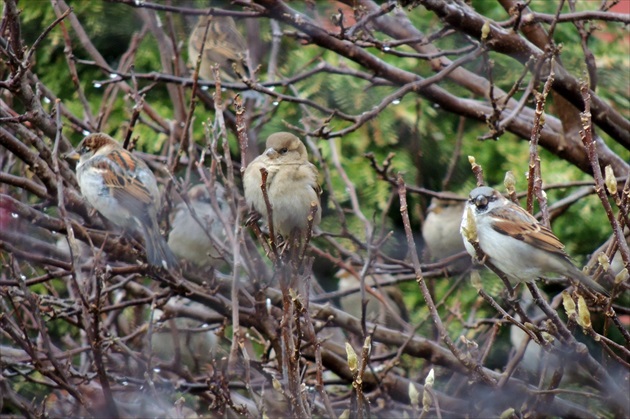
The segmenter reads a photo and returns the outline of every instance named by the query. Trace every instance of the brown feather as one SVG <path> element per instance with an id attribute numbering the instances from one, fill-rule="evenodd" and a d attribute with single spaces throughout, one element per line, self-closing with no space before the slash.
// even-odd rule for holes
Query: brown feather
<path id="1" fill-rule="evenodd" d="M 104 185 L 108 187 L 113 197 L 117 199 L 123 206 L 135 214 L 145 214 L 147 206 L 153 204 L 153 199 L 150 192 L 143 183 L 139 181 L 137 177 L 129 177 L 120 172 L 120 167 L 110 164 L 110 160 L 96 156 L 91 159 L 90 166 L 101 172 Z M 123 159 L 130 165 L 135 168 L 133 159 Z M 121 149 L 123 153 L 129 153 Z"/>
<path id="2" fill-rule="evenodd" d="M 494 217 L 493 229 L 500 233 L 525 242 L 537 248 L 557 254 L 563 257 L 568 257 L 564 251 L 564 246 L 550 229 L 541 224 L 530 214 L 521 208 L 513 204 L 509 206 L 509 211 L 503 211 L 501 217 L 497 217 L 491 210 L 490 214 Z"/>

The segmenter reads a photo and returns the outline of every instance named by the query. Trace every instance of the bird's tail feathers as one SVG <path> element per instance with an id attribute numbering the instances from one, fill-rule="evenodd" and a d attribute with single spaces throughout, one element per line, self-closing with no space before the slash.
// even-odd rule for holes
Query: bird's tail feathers
<path id="1" fill-rule="evenodd" d="M 143 234 L 145 241 L 145 248 L 147 260 L 152 266 L 161 267 L 165 267 L 166 269 L 175 268 L 178 266 L 178 260 L 162 236 L 157 232 L 160 230 L 151 231 L 147 228 L 143 226 Z"/>
<path id="2" fill-rule="evenodd" d="M 610 296 L 607 290 L 577 268 L 576 268 L 570 272 L 570 276 L 574 279 L 578 280 L 583 284 L 592 290 L 593 290 L 608 297 Z"/>

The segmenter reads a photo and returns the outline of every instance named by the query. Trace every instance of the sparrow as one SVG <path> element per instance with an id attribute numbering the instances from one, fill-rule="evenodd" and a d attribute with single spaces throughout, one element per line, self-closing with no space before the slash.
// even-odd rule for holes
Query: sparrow
<path id="1" fill-rule="evenodd" d="M 153 354 L 163 361 L 168 362 L 178 361 L 180 366 L 186 366 L 190 372 L 201 372 L 206 364 L 212 363 L 219 347 L 219 338 L 205 321 L 197 320 L 201 317 L 205 319 L 211 319 L 220 325 L 223 317 L 213 310 L 198 303 L 177 296 L 171 298 L 162 310 L 156 308 L 153 332 L 151 336 L 151 347 Z"/>
<path id="2" fill-rule="evenodd" d="M 582 385 L 592 383 L 594 379 L 581 362 L 577 353 L 567 347 L 559 340 L 552 337 L 545 323 L 546 315 L 534 301 L 532 294 L 528 288 L 523 288 L 520 300 L 520 304 L 529 318 L 541 332 L 541 336 L 550 346 L 546 349 L 533 340 L 528 338 L 527 333 L 514 324 L 510 324 L 510 342 L 514 353 L 522 349 L 522 345 L 526 345 L 523 355 L 518 365 L 519 371 L 524 374 L 524 378 L 531 378 L 538 382 L 542 379 L 547 383 L 558 368 L 563 368 L 564 372 L 559 386 L 564 388 L 574 386 L 578 383 Z M 542 298 L 548 302 L 549 298 L 546 293 L 540 291 Z M 522 324 L 526 321 L 518 314 L 514 315 Z"/>
<path id="3" fill-rule="evenodd" d="M 243 180 L 245 198 L 248 206 L 254 209 L 267 220 L 268 216 L 267 209 L 261 188 L 262 180 L 260 169 L 265 168 L 268 172 L 266 185 L 269 201 L 272 208 L 273 217 L 272 221 L 275 231 L 286 238 L 292 233 L 299 234 L 306 231 L 312 203 L 317 206 L 313 221 L 313 227 L 317 226 L 321 220 L 320 188 L 317 180 L 318 172 L 315 166 L 309 162 L 306 147 L 299 138 L 289 132 L 279 132 L 269 136 L 266 141 L 266 150 L 249 164 L 245 170 Z"/>
<path id="4" fill-rule="evenodd" d="M 399 288 L 394 285 L 379 287 L 378 284 L 391 279 L 391 276 L 386 274 L 368 274 L 365 279 L 365 285 L 370 287 L 380 294 L 380 299 L 366 291 L 366 321 L 385 326 L 392 329 L 400 330 L 404 329 L 404 323 L 409 320 L 409 315 L 406 307 L 404 303 L 402 294 Z M 362 315 L 362 304 L 360 290 L 351 294 L 345 295 L 340 298 L 340 304 L 342 309 L 347 313 L 360 319 Z M 361 282 L 355 275 L 343 269 L 336 273 L 335 277 L 339 278 L 338 287 L 339 291 L 343 291 L 360 288 Z"/>
<path id="5" fill-rule="evenodd" d="M 519 367 L 528 372 L 536 373 L 545 365 L 554 369 L 561 364 L 562 360 L 558 356 L 546 351 L 537 343 L 530 339 L 525 343 L 525 339 L 529 337 L 523 330 L 512 323 L 510 326 L 510 341 L 514 350 L 518 351 L 523 344 L 527 345 L 523 354 Z M 533 321 L 546 318 L 543 312 L 534 302 L 532 295 L 528 288 L 524 288 L 521 297 L 521 303 L 529 319 Z M 541 291 L 541 294 L 545 300 L 548 300 L 547 295 Z M 520 322 L 525 322 L 517 313 L 517 317 Z M 559 342 L 555 341 L 553 345 L 560 346 Z"/>
<path id="6" fill-rule="evenodd" d="M 459 231 L 462 217 L 466 202 L 456 195 L 452 195 L 454 199 L 432 198 L 430 205 L 427 210 L 425 220 L 422 226 L 422 235 L 427 248 L 430 259 L 435 261 L 443 259 L 465 251 L 465 246 Z M 470 259 L 468 257 L 452 262 L 451 266 L 457 271 L 461 271 L 470 264 Z"/>
<path id="7" fill-rule="evenodd" d="M 224 79 L 228 81 L 234 81 L 239 77 L 232 66 L 234 65 L 239 75 L 246 75 L 245 66 L 247 64 L 248 50 L 245 40 L 238 30 L 232 17 L 226 16 L 219 16 L 201 15 L 190 36 L 188 44 L 189 61 L 194 69 L 203 43 L 204 49 L 199 70 L 199 76 L 206 80 L 214 80 L 212 72 L 212 65 L 218 64 Z M 208 25 L 208 30 L 204 45 L 204 34 Z"/>
<path id="8" fill-rule="evenodd" d="M 160 195 L 155 177 L 146 164 L 121 146 L 116 140 L 104 133 L 93 133 L 84 138 L 77 148 L 79 160 L 76 170 L 77 179 L 83 197 L 101 214 L 111 222 L 127 231 L 138 232 L 143 236 L 147 259 L 152 266 L 172 268 L 177 266 L 177 260 L 161 235 L 157 219 L 158 207 L 160 203 Z"/>
<path id="9" fill-rule="evenodd" d="M 511 279 L 517 282 L 531 282 L 549 272 L 555 273 L 575 279 L 594 290 L 608 296 L 604 288 L 586 275 L 575 266 L 564 250 L 564 246 L 550 229 L 540 223 L 529 213 L 490 187 L 482 186 L 471 191 L 466 210 L 463 215 L 460 229 L 466 249 L 472 257 L 476 257 L 475 249 L 467 238 L 476 229 L 478 244 L 490 262 Z"/>
<path id="10" fill-rule="evenodd" d="M 172 228 L 168 237 L 168 245 L 176 256 L 186 260 L 201 268 L 206 267 L 219 267 L 225 262 L 220 253 L 221 246 L 226 240 L 225 228 L 212 206 L 208 189 L 205 184 L 199 184 L 192 187 L 187 193 L 189 204 L 183 201 L 176 205 L 172 213 L 171 224 Z M 225 200 L 223 186 L 216 184 L 215 190 L 218 207 L 225 219 L 229 219 L 229 209 Z"/>

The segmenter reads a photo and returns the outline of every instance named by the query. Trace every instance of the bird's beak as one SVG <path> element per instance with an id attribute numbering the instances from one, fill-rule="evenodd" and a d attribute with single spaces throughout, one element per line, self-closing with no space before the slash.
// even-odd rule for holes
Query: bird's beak
<path id="1" fill-rule="evenodd" d="M 271 158 L 276 157 L 277 153 L 276 150 L 270 147 L 265 152 L 266 155 Z"/>
<path id="2" fill-rule="evenodd" d="M 64 155 L 64 159 L 73 161 L 77 161 L 80 160 L 80 155 L 76 150 L 72 150 Z"/>

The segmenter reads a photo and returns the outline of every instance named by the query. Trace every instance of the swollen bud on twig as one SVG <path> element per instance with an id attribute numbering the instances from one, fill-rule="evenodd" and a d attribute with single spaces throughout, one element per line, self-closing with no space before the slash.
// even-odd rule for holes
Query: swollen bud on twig
<path id="1" fill-rule="evenodd" d="M 347 341 L 345 345 L 347 354 L 348 366 L 350 370 L 353 374 L 358 371 L 358 360 L 356 352 L 354 350 L 350 344 Z"/>
<path id="2" fill-rule="evenodd" d="M 630 275 L 627 268 L 623 268 L 615 277 L 614 282 L 615 284 L 619 284 L 623 282 L 627 281 L 630 276 Z"/>
<path id="3" fill-rule="evenodd" d="M 365 340 L 364 343 L 363 348 L 363 352 L 369 355 L 371 352 L 371 336 L 368 335 Z"/>
<path id="4" fill-rule="evenodd" d="M 299 296 L 297 292 L 297 291 L 292 288 L 290 288 L 289 291 L 289 295 L 291 299 L 294 303 L 298 301 L 300 297 Z"/>
<path id="5" fill-rule="evenodd" d="M 568 318 L 572 318 L 576 316 L 576 306 L 571 296 L 567 291 L 563 291 L 562 293 L 563 305 L 567 314 Z"/>
<path id="6" fill-rule="evenodd" d="M 435 369 L 431 368 L 425 380 L 425 387 L 433 388 L 434 382 L 434 370 Z"/>
<path id="7" fill-rule="evenodd" d="M 474 350 L 478 349 L 479 345 L 473 340 L 468 339 L 466 336 L 462 335 L 460 335 L 459 338 L 460 342 L 462 342 L 466 346 L 468 350 Z"/>
<path id="8" fill-rule="evenodd" d="M 597 259 L 599 264 L 603 267 L 604 270 L 608 270 L 610 266 L 610 262 L 608 256 L 604 253 L 606 252 L 600 252 L 598 255 Z"/>
<path id="9" fill-rule="evenodd" d="M 475 158 L 472 156 L 468 156 L 468 160 L 471 165 L 471 168 L 474 175 L 475 175 L 477 186 L 481 186 L 484 184 L 483 177 L 483 171 L 482 167 L 478 164 L 476 162 Z"/>
<path id="10" fill-rule="evenodd" d="M 278 379 L 274 377 L 272 377 L 272 385 L 275 390 L 279 392 L 283 392 L 282 385 Z"/>
<path id="11" fill-rule="evenodd" d="M 587 305 L 583 297 L 580 294 L 578 297 L 578 311 L 577 322 L 582 328 L 586 329 L 590 329 L 592 326 L 590 317 L 590 313 Z"/>
<path id="12" fill-rule="evenodd" d="M 506 188 L 507 192 L 511 195 L 515 192 L 515 186 L 516 180 L 514 175 L 512 171 L 507 171 L 504 180 L 504 185 Z"/>
<path id="13" fill-rule="evenodd" d="M 420 394 L 415 386 L 411 380 L 409 383 L 408 394 L 410 401 L 411 406 L 415 408 L 419 407 L 419 398 Z"/>
<path id="14" fill-rule="evenodd" d="M 605 168 L 605 184 L 608 191 L 611 195 L 616 195 L 617 193 L 617 183 L 614 172 L 611 166 L 609 165 L 608 164 Z"/>
<path id="15" fill-rule="evenodd" d="M 483 25 L 481 31 L 481 41 L 485 41 L 490 33 L 490 24 L 488 20 L 486 20 Z"/>
<path id="16" fill-rule="evenodd" d="M 472 243 L 478 242 L 477 235 L 477 231 L 476 220 L 472 210 L 470 206 L 466 206 L 466 220 L 465 225 L 461 228 L 464 238 L 468 241 Z"/>
<path id="17" fill-rule="evenodd" d="M 429 391 L 433 388 L 434 382 L 434 369 L 432 368 L 429 372 L 425 380 L 423 395 L 422 404 L 423 402 L 423 411 L 429 412 L 432 404 L 432 399 Z"/>
<path id="18" fill-rule="evenodd" d="M 551 334 L 545 331 L 542 331 L 540 332 L 541 336 L 546 343 L 552 343 L 555 341 L 555 337 Z"/>
<path id="19" fill-rule="evenodd" d="M 515 409 L 513 408 L 509 408 L 507 409 L 501 413 L 500 418 L 501 419 L 511 419 L 509 418 L 517 417 L 515 414 Z"/>

